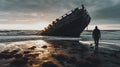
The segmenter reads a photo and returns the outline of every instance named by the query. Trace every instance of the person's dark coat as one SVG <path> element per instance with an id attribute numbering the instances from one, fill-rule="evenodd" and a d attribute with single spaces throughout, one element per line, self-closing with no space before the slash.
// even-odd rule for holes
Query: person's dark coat
<path id="1" fill-rule="evenodd" d="M 92 35 L 95 40 L 99 40 L 101 36 L 100 30 L 96 27 L 93 31 Z"/>

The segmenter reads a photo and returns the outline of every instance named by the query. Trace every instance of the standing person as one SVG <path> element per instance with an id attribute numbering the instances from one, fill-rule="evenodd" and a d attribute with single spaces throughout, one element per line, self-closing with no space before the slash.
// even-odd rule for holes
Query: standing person
<path id="1" fill-rule="evenodd" d="M 98 51 L 99 40 L 101 36 L 101 33 L 97 26 L 95 26 L 95 28 L 92 33 L 93 39 L 94 39 L 95 47 L 95 52 Z"/>

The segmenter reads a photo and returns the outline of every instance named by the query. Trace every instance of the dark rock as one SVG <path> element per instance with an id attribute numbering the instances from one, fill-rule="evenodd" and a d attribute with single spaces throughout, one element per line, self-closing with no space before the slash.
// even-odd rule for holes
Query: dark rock
<path id="1" fill-rule="evenodd" d="M 1 58 L 8 59 L 13 57 L 14 56 L 9 53 L 0 53 L 0 58 L 3 59 Z"/>
<path id="2" fill-rule="evenodd" d="M 37 47 L 35 46 L 33 46 L 27 49 L 33 50 Z"/>
<path id="3" fill-rule="evenodd" d="M 28 61 L 28 59 L 22 58 L 18 59 L 16 59 L 11 62 L 10 65 L 14 67 L 26 67 L 26 65 Z"/>
<path id="4" fill-rule="evenodd" d="M 50 61 L 46 61 L 48 62 L 43 62 L 42 67 L 57 67 L 59 66 L 54 63 Z"/>
<path id="5" fill-rule="evenodd" d="M 63 54 L 55 54 L 51 56 L 56 59 L 62 64 L 64 64 L 64 62 L 71 63 L 69 64 L 74 64 L 78 61 L 77 60 L 75 57 L 71 57 Z"/>
<path id="6" fill-rule="evenodd" d="M 69 56 L 67 56 L 63 54 L 54 54 L 51 56 L 60 61 L 66 61 L 68 57 Z"/>
<path id="7" fill-rule="evenodd" d="M 27 54 L 23 57 L 31 58 L 35 58 L 40 54 Z"/>
<path id="8" fill-rule="evenodd" d="M 5 50 L 0 53 L 9 53 L 9 49 Z"/>
<path id="9" fill-rule="evenodd" d="M 11 54 L 15 54 L 21 50 L 14 50 L 9 53 Z"/>
<path id="10" fill-rule="evenodd" d="M 23 54 L 15 54 L 14 56 L 16 59 L 24 57 L 23 56 Z"/>
<path id="11" fill-rule="evenodd" d="M 47 46 L 45 45 L 43 46 L 41 47 L 43 48 L 47 48 Z"/>
<path id="12" fill-rule="evenodd" d="M 23 54 L 29 54 L 31 52 L 29 51 L 24 51 Z"/>

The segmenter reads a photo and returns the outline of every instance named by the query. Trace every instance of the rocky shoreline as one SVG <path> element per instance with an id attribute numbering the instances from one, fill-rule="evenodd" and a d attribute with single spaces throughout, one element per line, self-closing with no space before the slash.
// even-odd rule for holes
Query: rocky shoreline
<path id="1" fill-rule="evenodd" d="M 61 40 L 54 41 L 56 40 L 48 41 L 41 41 L 38 40 L 34 41 L 26 41 L 22 43 L 18 42 L 12 43 L 12 44 L 16 45 L 11 48 L 16 48 L 17 49 L 5 49 L 0 52 L 0 67 L 49 67 L 47 66 L 52 67 L 107 67 L 105 66 L 112 67 L 119 67 L 120 65 L 120 51 L 111 50 L 103 48 L 99 48 L 99 49 L 98 53 L 94 53 L 94 47 L 90 46 L 89 44 L 81 43 L 78 41 L 66 41 L 68 40 L 60 41 Z M 18 48 L 15 47 L 20 47 Z"/>

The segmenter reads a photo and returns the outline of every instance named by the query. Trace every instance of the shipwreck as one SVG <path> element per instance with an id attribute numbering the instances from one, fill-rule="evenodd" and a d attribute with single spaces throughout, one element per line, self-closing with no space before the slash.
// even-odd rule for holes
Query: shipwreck
<path id="1" fill-rule="evenodd" d="M 83 4 L 82 7 L 83 8 L 75 8 L 75 9 L 70 11 L 59 18 L 52 22 L 52 24 L 50 24 L 43 30 L 42 30 L 40 34 L 42 35 L 51 36 L 58 36 L 73 37 L 79 37 L 80 35 L 83 31 L 88 25 L 90 22 L 91 18 L 84 6 Z"/>

